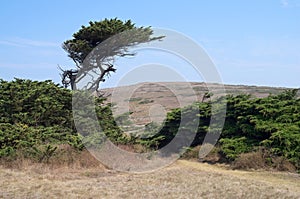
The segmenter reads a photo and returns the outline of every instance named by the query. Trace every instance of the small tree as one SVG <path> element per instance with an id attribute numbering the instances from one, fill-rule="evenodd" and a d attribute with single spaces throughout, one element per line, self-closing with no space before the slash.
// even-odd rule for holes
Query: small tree
<path id="1" fill-rule="evenodd" d="M 95 70 L 97 75 L 95 80 L 93 76 L 89 89 L 93 89 L 98 90 L 100 82 L 105 81 L 105 77 L 116 71 L 114 64 L 115 57 L 134 56 L 135 54 L 129 52 L 129 47 L 135 46 L 139 44 L 161 39 L 163 38 L 163 36 L 155 37 L 150 37 L 153 33 L 150 27 L 136 27 L 130 20 L 124 21 L 124 22 L 114 17 L 114 19 L 107 19 L 97 22 L 89 22 L 89 26 L 82 26 L 80 30 L 73 34 L 73 39 L 68 40 L 63 43 L 63 49 L 67 52 L 69 57 L 73 60 L 76 65 L 76 70 L 64 71 L 64 78 L 69 78 L 69 82 L 64 79 L 65 83 L 70 83 L 74 90 L 75 81 L 79 81 L 86 76 L 91 70 Z M 71 78 L 67 74 L 71 72 L 74 72 L 71 74 L 76 74 L 76 78 Z"/>

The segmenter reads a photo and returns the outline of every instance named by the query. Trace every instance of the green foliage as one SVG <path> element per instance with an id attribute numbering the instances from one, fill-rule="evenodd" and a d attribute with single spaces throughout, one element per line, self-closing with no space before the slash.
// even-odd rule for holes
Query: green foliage
<path id="1" fill-rule="evenodd" d="M 299 159 L 300 149 L 299 147 L 300 131 L 299 127 L 300 123 L 300 101 L 296 96 L 297 90 L 289 90 L 277 95 L 271 95 L 265 98 L 251 98 L 251 96 L 245 95 L 240 95 L 235 97 L 231 96 L 228 97 L 227 113 L 225 125 L 221 137 L 223 138 L 234 139 L 237 137 L 246 137 L 248 145 L 252 150 L 262 145 L 270 148 L 271 151 L 276 155 L 282 156 L 287 158 L 299 167 L 300 157 Z M 220 142 L 221 148 L 224 143 Z"/>
<path id="2" fill-rule="evenodd" d="M 210 102 L 206 102 L 202 103 L 196 103 L 192 105 L 186 107 L 182 109 L 178 108 L 171 111 L 171 112 L 167 113 L 167 117 L 164 124 L 160 129 L 160 131 L 153 138 L 160 137 L 164 139 L 158 144 L 160 148 L 170 143 L 179 131 L 185 136 L 181 139 L 185 139 L 184 137 L 194 138 L 191 145 L 194 146 L 198 145 L 202 143 L 208 129 L 209 121 L 210 123 L 211 106 Z M 184 147 L 189 147 L 188 145 Z M 184 120 L 181 119 L 184 118 Z"/>
<path id="3" fill-rule="evenodd" d="M 35 127 L 31 127 L 27 125 L 23 124 L 16 124 L 0 123 L 0 157 L 13 157 L 21 152 L 22 156 L 35 159 L 39 161 L 48 161 L 51 156 L 53 155 L 57 145 L 65 143 L 72 143 L 73 148 L 82 149 L 82 144 L 78 140 L 77 136 L 73 134 L 69 131 L 71 129 L 65 129 L 59 126 L 47 127 L 41 127 L 43 126 Z M 76 140 L 77 142 L 73 141 Z"/>
<path id="4" fill-rule="evenodd" d="M 245 137 L 242 137 L 238 138 L 226 138 L 220 139 L 219 143 L 221 144 L 221 151 L 225 156 L 228 160 L 235 160 L 241 153 L 245 153 L 250 151 L 251 147 L 247 142 L 247 138 Z"/>
<path id="5" fill-rule="evenodd" d="M 236 159 L 240 154 L 256 150 L 260 146 L 267 147 L 274 155 L 281 156 L 286 158 L 295 165 L 300 168 L 300 115 L 300 99 L 296 97 L 297 90 L 288 90 L 280 94 L 273 95 L 263 98 L 254 98 L 249 95 L 244 94 L 235 96 L 230 95 L 226 97 L 227 106 L 225 122 L 220 139 L 217 144 L 220 146 L 220 152 L 227 160 L 232 161 Z M 206 134 L 215 127 L 209 126 L 210 122 L 212 103 L 218 103 L 218 100 L 207 101 L 202 103 L 196 103 L 182 109 L 175 109 L 167 114 L 167 118 L 159 133 L 151 138 L 163 138 L 159 144 L 159 147 L 163 147 L 173 139 L 180 129 L 184 129 L 187 134 L 196 137 L 192 143 L 192 147 L 201 144 Z M 196 125 L 199 121 L 197 132 L 193 132 L 191 128 Z M 186 121 L 181 121 L 181 118 L 187 118 Z M 215 114 L 220 111 L 217 107 Z"/>
<path id="6" fill-rule="evenodd" d="M 110 105 L 104 105 L 102 104 L 104 100 L 103 98 L 97 98 L 96 101 L 96 112 L 98 120 L 102 130 L 111 141 L 117 144 L 125 144 L 129 142 L 130 142 L 130 137 L 126 136 L 123 132 L 118 126 L 113 116 L 112 110 L 110 107 Z"/>
<path id="7" fill-rule="evenodd" d="M 82 148 L 79 142 L 75 143 L 71 140 L 77 140 L 77 137 L 72 120 L 71 99 L 71 92 L 62 88 L 50 81 L 41 82 L 28 80 L 16 79 L 10 82 L 0 80 L 0 157 L 15 156 L 20 152 L 26 157 L 36 156 L 37 151 L 32 149 L 37 149 L 44 145 L 48 146 L 43 153 L 40 151 L 41 156 L 40 161 L 44 160 L 48 161 L 55 151 L 55 145 L 62 143 L 67 143 L 72 142 L 73 146 L 79 149 Z"/>
<path id="8" fill-rule="evenodd" d="M 115 56 L 122 56 L 126 55 L 127 48 L 134 45 L 147 42 L 161 38 L 162 37 L 154 38 L 150 37 L 153 33 L 150 27 L 136 27 L 134 23 L 131 22 L 131 20 L 124 21 L 124 22 L 116 18 L 112 19 L 105 19 L 101 21 L 89 22 L 89 26 L 82 26 L 80 30 L 73 34 L 73 39 L 65 41 L 63 45 L 63 49 L 67 52 L 69 57 L 79 66 L 91 51 L 98 45 L 106 40 L 110 37 L 116 35 L 125 31 L 130 31 L 128 36 L 124 35 L 118 39 L 118 43 L 113 43 L 114 46 L 109 45 L 108 50 L 110 51 L 101 57 L 104 58 Z"/>
<path id="9" fill-rule="evenodd" d="M 117 57 L 134 56 L 135 52 L 130 52 L 130 47 L 136 46 L 140 44 L 162 39 L 164 36 L 152 37 L 153 32 L 150 27 L 137 27 L 129 20 L 124 22 L 116 18 L 112 19 L 105 19 L 101 21 L 89 22 L 89 26 L 82 26 L 80 30 L 73 34 L 73 38 L 64 42 L 62 47 L 67 52 L 69 57 L 75 62 L 77 69 L 73 70 L 64 71 L 63 82 L 67 86 L 69 81 L 73 90 L 76 90 L 75 78 L 77 82 L 83 79 L 89 72 L 94 71 L 92 72 L 98 71 L 96 75 L 87 86 L 86 89 L 91 90 L 98 90 L 100 83 L 105 81 L 105 78 L 111 74 L 111 72 L 116 72 L 116 69 L 113 63 Z M 68 75 L 68 73 L 73 74 L 74 72 L 77 76 Z M 66 81 L 66 77 L 70 79 Z"/>
<path id="10" fill-rule="evenodd" d="M 38 161 L 48 161 L 51 156 L 55 154 L 57 145 L 67 144 L 78 150 L 82 150 L 87 141 L 82 144 L 82 131 L 79 136 L 73 122 L 72 105 L 72 95 L 71 91 L 63 88 L 50 81 L 39 82 L 28 80 L 16 79 L 10 82 L 0 80 L 0 157 L 16 157 L 17 154 L 22 153 L 22 156 L 35 159 Z M 99 118 L 99 125 L 107 136 L 113 141 L 117 143 L 127 142 L 127 139 L 116 125 L 113 119 L 111 111 L 109 107 L 103 105 L 104 98 L 95 98 L 96 110 L 97 117 Z M 76 114 L 78 120 L 85 124 L 83 127 L 89 130 L 90 126 L 85 123 L 90 112 Z M 101 134 L 99 133 L 87 138 L 94 143 L 98 141 Z"/>
<path id="11" fill-rule="evenodd" d="M 144 133 L 141 134 L 137 137 L 140 139 L 136 139 L 136 143 L 140 144 L 150 149 L 151 148 L 158 149 L 159 144 L 165 139 L 165 136 L 161 135 L 157 136 L 156 134 L 160 131 L 161 126 L 155 123 L 156 122 L 151 122 L 146 125 L 145 124 L 145 129 Z"/>
<path id="12" fill-rule="evenodd" d="M 47 126 L 59 125 L 63 127 L 73 128 L 72 120 L 70 120 L 72 114 L 71 107 L 71 101 L 72 97 L 70 92 L 68 90 L 60 88 L 59 86 L 48 80 L 43 82 L 33 81 L 29 80 L 15 79 L 13 82 L 7 82 L 0 79 L 0 123 L 6 123 L 15 124 L 19 123 L 26 124 L 30 126 Z"/>
<path id="13" fill-rule="evenodd" d="M 192 141 L 192 147 L 202 144 L 206 133 L 214 133 L 214 127 L 210 125 L 212 103 L 218 107 L 218 102 L 223 99 L 212 100 L 196 103 L 181 109 L 175 109 L 167 114 L 167 118 L 162 126 L 152 123 L 146 125 L 146 132 L 137 136 L 124 134 L 114 119 L 110 105 L 105 105 L 104 98 L 91 96 L 81 92 L 73 91 L 73 95 L 79 95 L 72 100 L 72 92 L 49 81 L 40 82 L 27 80 L 16 79 L 10 82 L 0 80 L 0 158 L 6 157 L 15 158 L 21 153 L 25 157 L 34 159 L 40 162 L 48 162 L 51 157 L 57 153 L 57 147 L 67 144 L 78 150 L 82 150 L 85 146 L 90 147 L 97 146 L 107 139 L 109 139 L 116 144 L 127 144 L 144 147 L 148 150 L 161 148 L 172 141 L 179 131 L 183 134 L 175 139 L 176 143 L 182 147 L 175 150 L 181 151 L 187 147 L 184 143 Z M 288 90 L 278 95 L 273 95 L 263 98 L 253 98 L 249 95 L 227 96 L 227 110 L 225 122 L 220 139 L 218 143 L 219 151 L 227 160 L 232 161 L 244 153 L 255 151 L 262 146 L 270 152 L 272 156 L 281 157 L 290 161 L 299 169 L 300 165 L 300 100 L 296 95 L 296 90 Z M 117 118 L 117 122 L 126 122 L 130 113 L 126 113 Z M 218 114 L 221 109 L 217 108 L 213 113 Z M 194 140 L 186 140 L 186 137 L 194 137 Z M 77 120 L 75 129 L 73 119 Z M 95 112 L 94 117 L 90 112 Z"/>
<path id="14" fill-rule="evenodd" d="M 73 34 L 73 39 L 64 42 L 63 47 L 67 52 L 69 57 L 78 63 L 82 63 L 86 57 L 97 45 L 101 43 L 105 40 L 114 35 L 120 33 L 124 31 L 134 29 L 134 24 L 129 20 L 124 22 L 116 18 L 114 19 L 105 19 L 99 22 L 89 22 L 89 26 L 82 26 L 80 30 Z"/>
<path id="15" fill-rule="evenodd" d="M 283 129 L 277 131 L 271 135 L 269 139 L 263 141 L 262 144 L 265 146 L 269 147 L 273 153 L 279 156 L 282 156 L 288 159 L 295 164 L 299 169 L 300 165 L 300 129 L 299 125 L 292 125 L 281 128 Z"/>

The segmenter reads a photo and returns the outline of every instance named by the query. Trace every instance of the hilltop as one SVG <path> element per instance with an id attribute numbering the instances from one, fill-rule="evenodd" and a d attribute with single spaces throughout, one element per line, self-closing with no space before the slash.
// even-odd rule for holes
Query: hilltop
<path id="1" fill-rule="evenodd" d="M 146 124 L 152 121 L 158 123 L 162 123 L 165 118 L 167 112 L 171 111 L 172 109 L 186 106 L 191 104 L 196 101 L 202 101 L 205 94 L 212 91 L 215 94 L 211 97 L 217 97 L 221 95 L 228 95 L 249 94 L 255 97 L 261 98 L 269 96 L 271 94 L 276 95 L 288 89 L 283 87 L 252 86 L 240 85 L 228 85 L 212 84 L 208 84 L 201 82 L 146 82 L 127 86 L 122 86 L 114 88 L 110 88 L 102 89 L 102 91 L 107 97 L 107 101 L 114 104 L 114 108 L 113 108 L 115 116 L 118 116 L 130 112 L 130 120 L 136 125 L 135 128 L 142 127 Z"/>

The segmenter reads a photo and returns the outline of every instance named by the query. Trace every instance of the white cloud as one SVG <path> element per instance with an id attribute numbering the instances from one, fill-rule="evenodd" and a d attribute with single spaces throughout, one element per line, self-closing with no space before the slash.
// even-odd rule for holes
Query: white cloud
<path id="1" fill-rule="evenodd" d="M 288 0 L 281 0 L 281 2 L 280 2 L 283 7 L 287 7 L 289 4 Z"/>
<path id="2" fill-rule="evenodd" d="M 1 44 L 4 45 L 15 46 L 22 47 L 26 47 L 30 46 L 35 47 L 56 47 L 61 45 L 58 43 L 45 41 L 33 40 L 25 38 L 15 37 L 17 38 L 13 38 L 5 40 L 0 40 L 0 46 Z"/>
<path id="3" fill-rule="evenodd" d="M 5 40 L 0 40 L 0 45 L 6 45 L 20 47 L 25 47 L 25 46 L 20 44 Z"/>
<path id="4" fill-rule="evenodd" d="M 282 7 L 287 8 L 293 8 L 300 7 L 300 0 L 280 0 L 280 3 Z"/>

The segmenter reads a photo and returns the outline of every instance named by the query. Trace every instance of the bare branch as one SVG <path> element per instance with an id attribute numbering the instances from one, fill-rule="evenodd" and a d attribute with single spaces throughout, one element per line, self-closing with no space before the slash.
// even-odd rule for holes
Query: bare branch
<path id="1" fill-rule="evenodd" d="M 72 59 L 78 69 L 80 69 L 81 68 L 78 62 L 73 58 Z"/>

